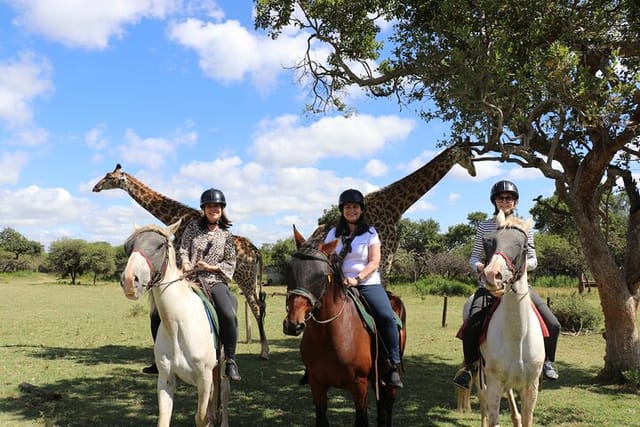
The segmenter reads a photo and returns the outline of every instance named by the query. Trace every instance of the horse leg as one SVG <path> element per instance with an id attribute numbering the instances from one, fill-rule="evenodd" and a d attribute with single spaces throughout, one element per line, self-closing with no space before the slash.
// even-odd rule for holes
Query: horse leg
<path id="1" fill-rule="evenodd" d="M 176 387 L 176 380 L 175 376 L 169 377 L 164 377 L 161 372 L 158 378 L 157 388 L 159 411 L 159 415 L 157 425 L 159 427 L 169 427 L 170 425 L 173 405 L 173 398 Z"/>
<path id="2" fill-rule="evenodd" d="M 494 427 L 499 426 L 500 403 L 502 395 L 502 386 L 498 384 L 492 382 L 487 384 L 486 397 L 487 401 L 486 402 L 488 413 L 488 423 L 489 427 Z"/>
<path id="3" fill-rule="evenodd" d="M 327 399 L 328 387 L 315 384 L 311 386 L 316 415 L 316 427 L 329 427 L 329 423 L 327 415 Z"/>
<path id="4" fill-rule="evenodd" d="M 517 406 L 514 395 L 513 390 L 509 389 L 507 393 L 507 399 L 512 421 L 512 425 L 515 427 L 522 427 L 522 419 Z"/>
<path id="5" fill-rule="evenodd" d="M 209 417 L 209 407 L 213 390 L 213 380 L 212 375 L 203 375 L 197 386 L 198 402 L 195 417 L 195 423 L 196 427 L 210 427 L 211 425 Z"/>
<path id="6" fill-rule="evenodd" d="M 535 382 L 527 387 L 523 388 L 520 393 L 522 395 L 520 396 L 522 404 L 522 427 L 531 427 L 533 424 L 533 415 L 536 404 L 538 391 L 537 386 L 537 382 Z"/>
<path id="7" fill-rule="evenodd" d="M 367 378 L 358 378 L 357 381 L 350 390 L 353 400 L 354 400 L 356 416 L 354 425 L 357 427 L 368 427 L 368 382 Z"/>
<path id="8" fill-rule="evenodd" d="M 392 427 L 392 420 L 393 406 L 395 402 L 397 390 L 392 387 L 384 386 L 386 387 L 381 387 L 380 393 L 381 391 L 380 399 L 376 402 L 377 406 L 377 427 Z"/>

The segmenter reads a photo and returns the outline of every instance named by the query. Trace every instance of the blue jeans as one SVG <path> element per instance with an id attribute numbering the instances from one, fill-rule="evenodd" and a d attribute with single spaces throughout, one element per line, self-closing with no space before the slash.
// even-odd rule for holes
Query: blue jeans
<path id="1" fill-rule="evenodd" d="M 375 284 L 373 285 L 358 285 L 357 289 L 370 307 L 382 340 L 386 347 L 391 363 L 396 365 L 401 363 L 399 347 L 399 334 L 394 312 L 389 301 L 386 291 L 381 284 Z"/>

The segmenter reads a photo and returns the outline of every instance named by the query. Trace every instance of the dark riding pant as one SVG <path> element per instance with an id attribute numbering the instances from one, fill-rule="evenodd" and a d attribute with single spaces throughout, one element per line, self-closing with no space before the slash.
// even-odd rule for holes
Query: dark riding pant
<path id="1" fill-rule="evenodd" d="M 238 336 L 238 324 L 236 314 L 238 302 L 234 295 L 230 291 L 226 283 L 219 282 L 208 288 L 220 323 L 220 334 L 222 343 L 224 346 L 226 357 L 230 359 L 235 359 L 236 353 L 236 348 Z"/>
<path id="2" fill-rule="evenodd" d="M 397 365 L 401 363 L 399 347 L 399 335 L 398 326 L 395 319 L 395 314 L 392 308 L 386 291 L 382 285 L 376 284 L 374 285 L 358 285 L 357 289 L 369 306 L 371 310 L 382 340 L 385 345 L 390 360 L 393 365 Z"/>
<path id="3" fill-rule="evenodd" d="M 496 299 L 484 288 L 479 288 L 475 293 L 462 336 L 463 346 L 464 362 L 466 366 L 471 367 L 474 362 L 478 360 L 480 356 L 479 349 L 479 342 L 482 331 L 484 321 L 489 308 Z"/>
<path id="4" fill-rule="evenodd" d="M 483 324 L 487 314 L 488 308 L 495 299 L 485 288 L 480 288 L 475 292 L 473 302 L 470 309 L 469 316 L 463 332 L 463 349 L 465 365 L 470 366 L 480 357 L 479 348 L 479 342 L 482 331 Z M 540 313 L 546 326 L 549 331 L 549 337 L 544 338 L 544 344 L 546 357 L 549 361 L 554 362 L 561 325 L 544 300 L 529 286 L 530 296 L 531 300 Z"/>

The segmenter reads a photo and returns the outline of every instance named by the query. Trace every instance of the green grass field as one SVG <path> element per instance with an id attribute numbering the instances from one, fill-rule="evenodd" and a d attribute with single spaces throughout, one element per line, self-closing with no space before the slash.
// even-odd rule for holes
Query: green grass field
<path id="1" fill-rule="evenodd" d="M 39 426 L 155 426 L 157 411 L 155 377 L 142 374 L 140 369 L 151 361 L 152 355 L 146 300 L 135 302 L 127 300 L 116 283 L 94 286 L 61 284 L 46 276 L 13 277 L 0 275 L 0 426 L 16 427 Z M 394 414 L 395 424 L 405 426 L 478 426 L 479 422 L 477 402 L 474 397 L 472 414 L 458 414 L 451 379 L 462 357 L 461 342 L 453 336 L 458 328 L 463 297 L 448 298 L 447 327 L 442 327 L 444 297 L 418 297 L 409 286 L 393 289 L 403 297 L 408 311 L 408 340 L 405 358 L 404 389 L 400 391 Z M 231 384 L 230 421 L 233 426 L 314 426 L 314 410 L 309 389 L 296 384 L 303 370 L 298 350 L 299 338 L 284 336 L 281 327 L 284 314 L 284 288 L 267 286 L 267 326 L 271 355 L 268 361 L 259 359 L 259 342 L 245 343 L 244 303 L 240 311 L 240 338 L 238 359 L 243 381 Z M 603 364 L 604 342 L 600 334 L 585 336 L 561 336 L 557 364 L 560 375 L 558 382 L 544 382 L 535 413 L 535 424 L 545 426 L 604 426 L 637 425 L 640 414 L 637 392 L 631 389 L 593 384 L 592 380 Z M 192 426 L 196 400 L 195 388 L 181 384 L 175 398 L 172 426 Z M 340 390 L 330 392 L 330 420 L 334 426 L 350 426 L 353 422 L 353 411 L 350 397 Z M 18 385 L 25 382 L 62 395 L 59 400 L 47 400 L 34 394 L 21 392 Z M 540 296 L 549 297 L 571 290 L 539 289 Z M 370 424 L 374 426 L 375 406 L 370 402 Z M 510 423 L 506 411 L 501 421 L 505 426 Z M 596 292 L 588 295 L 597 304 Z"/>

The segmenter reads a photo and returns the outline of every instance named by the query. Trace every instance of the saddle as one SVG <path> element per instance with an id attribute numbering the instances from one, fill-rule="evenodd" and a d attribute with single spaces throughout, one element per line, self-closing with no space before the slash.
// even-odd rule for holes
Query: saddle
<path id="1" fill-rule="evenodd" d="M 493 314 L 497 308 L 501 300 L 500 298 L 495 298 L 493 302 L 486 309 L 486 313 L 483 322 L 479 342 L 480 345 L 486 338 L 489 323 Z M 531 302 L 531 306 L 539 322 L 542 332 L 544 338 L 550 337 L 549 331 L 540 313 L 535 305 Z M 466 328 L 468 321 L 466 318 L 456 334 L 456 338 L 462 339 L 464 330 Z"/>

